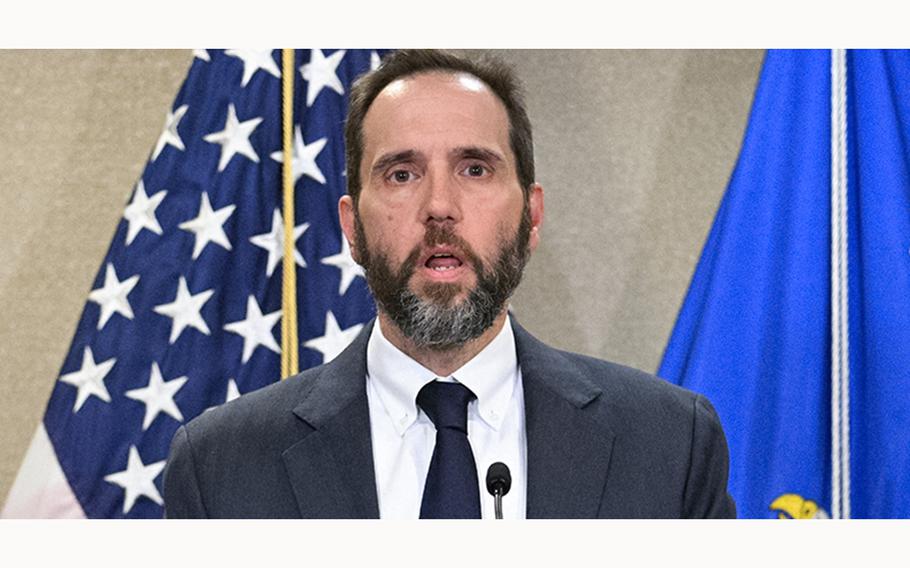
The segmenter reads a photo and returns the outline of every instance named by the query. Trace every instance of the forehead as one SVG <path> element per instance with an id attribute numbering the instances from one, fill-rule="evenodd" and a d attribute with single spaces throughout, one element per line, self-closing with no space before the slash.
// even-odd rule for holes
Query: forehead
<path id="1" fill-rule="evenodd" d="M 365 117 L 363 127 L 365 160 L 369 160 L 371 154 L 396 149 L 411 149 L 422 150 L 419 146 L 429 144 L 461 146 L 470 145 L 488 145 L 505 155 L 511 155 L 508 144 L 508 115 L 504 105 L 497 95 L 483 82 L 470 74 L 446 72 L 429 72 L 397 79 L 385 87 L 372 103 Z"/>

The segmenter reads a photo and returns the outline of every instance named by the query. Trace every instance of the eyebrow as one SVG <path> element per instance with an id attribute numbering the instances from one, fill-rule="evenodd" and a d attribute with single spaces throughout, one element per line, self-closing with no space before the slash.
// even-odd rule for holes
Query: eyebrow
<path id="1" fill-rule="evenodd" d="M 383 155 L 375 162 L 371 168 L 372 174 L 377 174 L 382 172 L 394 165 L 402 163 L 415 161 L 420 155 L 417 151 L 410 149 L 397 152 L 391 152 Z M 449 154 L 460 159 L 476 159 L 486 161 L 492 163 L 501 163 L 505 159 L 498 153 L 489 149 L 477 146 L 455 147 Z"/>
<path id="2" fill-rule="evenodd" d="M 392 165 L 405 162 L 414 161 L 417 156 L 417 152 L 413 150 L 406 150 L 404 151 L 388 153 L 381 156 L 374 164 L 371 169 L 374 174 L 382 172 Z"/>
<path id="3" fill-rule="evenodd" d="M 500 163 L 504 161 L 504 158 L 498 153 L 492 150 L 486 148 L 473 146 L 455 148 L 451 153 L 452 155 L 462 159 L 476 159 L 494 163 Z"/>

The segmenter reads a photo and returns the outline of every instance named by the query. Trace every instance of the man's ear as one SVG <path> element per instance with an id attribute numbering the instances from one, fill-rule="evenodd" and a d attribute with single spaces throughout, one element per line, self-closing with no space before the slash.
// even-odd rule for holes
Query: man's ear
<path id="1" fill-rule="evenodd" d="M 359 264 L 360 260 L 356 243 L 355 219 L 355 205 L 351 196 L 346 194 L 341 197 L 338 204 L 338 208 L 340 224 L 345 237 L 348 242 L 353 260 Z"/>
<path id="2" fill-rule="evenodd" d="M 532 252 L 536 249 L 540 240 L 540 229 L 543 223 L 544 211 L 544 191 L 541 185 L 535 182 L 531 185 L 529 193 L 529 206 L 531 221 L 531 231 L 529 241 L 529 247 Z"/>

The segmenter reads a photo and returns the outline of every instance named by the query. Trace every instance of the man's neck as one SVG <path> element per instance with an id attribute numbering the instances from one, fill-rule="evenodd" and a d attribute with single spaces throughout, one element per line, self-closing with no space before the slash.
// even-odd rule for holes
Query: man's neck
<path id="1" fill-rule="evenodd" d="M 475 339 L 447 350 L 436 350 L 417 346 L 410 339 L 403 335 L 395 323 L 381 311 L 378 316 L 383 335 L 387 340 L 404 353 L 431 371 L 439 377 L 446 377 L 450 376 L 479 353 L 498 335 L 506 321 L 506 311 L 504 308 L 491 325 L 485 332 Z"/>

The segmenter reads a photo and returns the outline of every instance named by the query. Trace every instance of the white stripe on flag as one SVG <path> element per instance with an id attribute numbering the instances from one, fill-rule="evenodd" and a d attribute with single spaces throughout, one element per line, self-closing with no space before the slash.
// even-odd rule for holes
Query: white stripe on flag
<path id="1" fill-rule="evenodd" d="M 43 423 L 37 429 L 0 515 L 3 518 L 36 518 L 40 519 L 53 518 L 86 518 L 61 469 Z"/>

